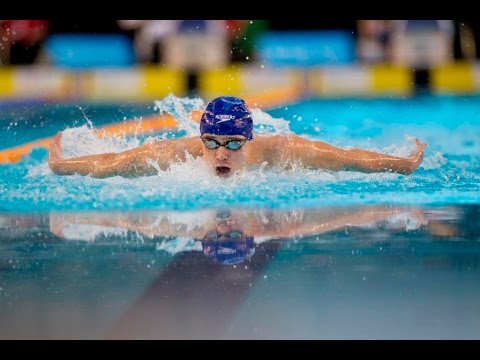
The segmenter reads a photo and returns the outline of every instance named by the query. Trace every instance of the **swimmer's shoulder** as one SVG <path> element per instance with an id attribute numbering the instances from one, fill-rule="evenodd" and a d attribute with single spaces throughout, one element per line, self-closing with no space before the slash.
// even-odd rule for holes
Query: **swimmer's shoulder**
<path id="1" fill-rule="evenodd" d="M 152 147 L 156 150 L 164 149 L 165 148 L 169 148 L 174 151 L 182 152 L 187 151 L 193 155 L 197 155 L 201 153 L 202 147 L 201 149 L 202 143 L 200 137 L 182 137 L 184 138 L 170 139 L 157 139 L 153 144 L 152 142 Z"/>
<path id="2" fill-rule="evenodd" d="M 287 141 L 291 141 L 293 134 L 258 134 L 260 135 L 255 135 L 252 141 L 252 145 L 256 148 L 265 148 L 263 149 L 271 148 L 275 148 L 282 144 L 283 144 Z"/>
<path id="3" fill-rule="evenodd" d="M 249 156 L 251 164 L 260 164 L 265 161 L 268 163 L 273 164 L 279 161 L 279 156 L 281 156 L 282 150 L 284 148 L 287 137 L 285 134 L 260 134 L 258 135 L 254 135 L 251 146 L 249 146 Z"/>

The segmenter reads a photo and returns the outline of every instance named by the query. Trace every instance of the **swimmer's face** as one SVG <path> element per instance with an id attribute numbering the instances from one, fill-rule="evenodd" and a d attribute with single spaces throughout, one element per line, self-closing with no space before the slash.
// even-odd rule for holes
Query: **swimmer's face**
<path id="1" fill-rule="evenodd" d="M 244 136 L 238 135 L 223 135 L 203 134 L 201 137 L 203 148 L 204 159 L 211 165 L 216 175 L 222 177 L 229 177 L 235 172 L 243 169 L 246 165 L 246 160 L 248 141 Z"/>

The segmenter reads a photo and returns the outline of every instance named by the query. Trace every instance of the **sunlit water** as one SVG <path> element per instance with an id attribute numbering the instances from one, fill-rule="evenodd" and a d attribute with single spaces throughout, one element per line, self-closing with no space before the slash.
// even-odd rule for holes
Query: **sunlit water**
<path id="1" fill-rule="evenodd" d="M 480 199 L 480 97 L 421 97 L 412 99 L 338 100 L 312 100 L 268 110 L 254 109 L 255 133 L 295 133 L 313 140 L 321 140 L 343 148 L 357 147 L 405 157 L 413 150 L 412 138 L 417 137 L 428 143 L 424 161 L 413 175 L 407 176 L 390 173 L 366 174 L 357 172 L 309 170 L 299 166 L 289 170 L 257 168 L 237 174 L 228 179 L 219 178 L 209 172 L 201 159 L 190 159 L 185 163 L 172 165 L 168 171 L 161 171 L 155 176 L 130 179 L 119 177 L 104 179 L 76 176 L 59 176 L 52 174 L 46 162 L 47 152 L 44 148 L 35 150 L 17 165 L 0 165 L 0 210 L 9 211 L 112 209 L 167 209 L 184 210 L 231 207 L 254 208 L 286 208 L 334 205 L 388 203 L 440 205 L 453 203 L 462 204 L 478 203 Z M 170 96 L 151 104 L 108 107 L 93 104 L 36 106 L 22 112 L 17 108 L 4 110 L 0 117 L 3 121 L 1 139 L 4 148 L 32 140 L 32 131 L 37 138 L 54 135 L 57 130 L 65 130 L 62 144 L 66 156 L 73 156 L 126 150 L 160 137 L 198 136 L 198 125 L 189 120 L 188 113 L 193 110 L 201 110 L 205 103 L 202 99 L 183 99 Z M 93 134 L 96 128 L 110 121 L 129 120 L 164 111 L 173 114 L 180 122 L 179 130 L 172 133 L 157 133 L 148 138 L 134 137 L 115 137 L 100 139 Z"/>

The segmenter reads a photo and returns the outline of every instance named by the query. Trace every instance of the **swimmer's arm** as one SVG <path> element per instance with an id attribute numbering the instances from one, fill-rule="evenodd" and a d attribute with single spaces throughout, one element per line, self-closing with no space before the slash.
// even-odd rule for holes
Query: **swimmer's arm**
<path id="1" fill-rule="evenodd" d="M 94 177 L 101 178 L 116 176 L 132 177 L 136 176 L 153 175 L 157 173 L 157 169 L 151 164 L 156 162 L 161 170 L 166 170 L 172 161 L 184 161 L 186 151 L 194 156 L 198 156 L 200 149 L 199 140 L 193 139 L 161 140 L 156 143 L 146 144 L 137 148 L 118 153 L 110 153 L 84 156 L 66 159 L 63 158 L 61 151 L 61 132 L 52 141 L 49 147 L 49 155 L 48 162 L 50 167 L 55 174 L 62 175 L 71 175 L 75 174 L 84 175 L 90 175 Z"/>
<path id="2" fill-rule="evenodd" d="M 118 175 L 128 177 L 132 176 L 151 175 L 156 173 L 155 169 L 147 163 L 147 158 L 155 159 L 155 155 L 152 152 L 149 145 L 147 145 L 120 153 L 109 153 L 83 156 L 66 159 L 55 157 L 52 144 L 50 148 L 48 162 L 51 169 L 56 175 L 70 175 L 77 174 L 85 176 L 90 175 L 97 178 L 104 178 Z"/>
<path id="3" fill-rule="evenodd" d="M 337 171 L 342 170 L 351 170 L 369 173 L 378 172 L 394 172 L 402 174 L 411 174 L 416 170 L 422 161 L 426 145 L 415 138 L 416 148 L 407 158 L 398 157 L 380 153 L 359 149 L 342 149 L 325 143 L 320 141 L 312 141 L 293 135 L 288 135 L 287 144 L 285 148 L 287 159 L 301 161 L 305 166 Z"/>

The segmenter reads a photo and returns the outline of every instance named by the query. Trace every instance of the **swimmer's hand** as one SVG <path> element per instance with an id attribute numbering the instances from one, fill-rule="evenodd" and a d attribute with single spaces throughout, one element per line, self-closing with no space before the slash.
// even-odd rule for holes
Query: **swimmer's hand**
<path id="1" fill-rule="evenodd" d="M 51 168 L 54 163 L 63 160 L 63 158 L 61 146 L 61 142 L 62 132 L 58 132 L 55 137 L 54 137 L 50 143 L 48 150 L 48 161 Z"/>
<path id="2" fill-rule="evenodd" d="M 408 157 L 408 159 L 411 164 L 411 170 L 412 172 L 416 170 L 418 168 L 422 161 L 424 156 L 424 152 L 427 145 L 426 143 L 422 143 L 418 138 L 415 138 L 416 148 Z"/>

